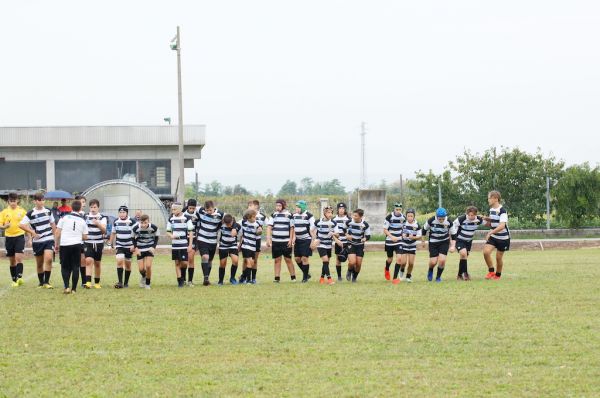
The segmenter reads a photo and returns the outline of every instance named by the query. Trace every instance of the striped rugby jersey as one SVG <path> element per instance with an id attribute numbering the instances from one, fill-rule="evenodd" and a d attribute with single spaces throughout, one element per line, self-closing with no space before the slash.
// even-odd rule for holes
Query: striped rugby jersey
<path id="1" fill-rule="evenodd" d="M 242 231 L 241 241 L 242 245 L 241 248 L 247 250 L 256 251 L 256 242 L 259 236 L 257 233 L 257 229 L 261 226 L 257 221 L 251 223 L 246 220 L 243 220 L 241 226 L 241 233 Z"/>
<path id="2" fill-rule="evenodd" d="M 427 220 L 423 228 L 422 234 L 427 236 L 427 231 L 429 231 L 429 242 L 434 243 L 443 242 L 449 240 L 455 233 L 452 220 L 448 217 L 445 217 L 441 223 L 436 216 L 434 216 Z"/>
<path id="3" fill-rule="evenodd" d="M 148 252 L 151 248 L 155 248 L 158 242 L 159 230 L 157 226 L 153 224 L 149 224 L 147 228 L 142 228 L 140 223 L 136 223 L 132 230 L 134 238 L 134 246 L 141 252 Z"/>
<path id="4" fill-rule="evenodd" d="M 203 207 L 201 207 L 196 212 L 197 219 L 196 238 L 199 241 L 215 245 L 217 244 L 219 230 L 221 226 L 222 220 L 224 213 L 215 208 L 212 214 L 209 215 Z"/>
<path id="5" fill-rule="evenodd" d="M 189 238 L 189 233 L 193 231 L 193 225 L 191 221 L 182 213 L 178 216 L 172 215 L 169 219 L 167 224 L 166 231 L 171 233 L 173 235 L 171 245 L 172 250 L 182 250 L 187 249 L 189 243 L 188 236 Z"/>
<path id="6" fill-rule="evenodd" d="M 293 221 L 293 216 L 289 211 L 285 210 L 281 212 L 274 212 L 268 220 L 267 225 L 271 227 L 271 236 L 273 242 L 288 243 L 290 239 L 291 230 L 294 228 Z"/>
<path id="7" fill-rule="evenodd" d="M 100 213 L 94 214 L 89 213 L 84 215 L 84 219 L 86 222 L 88 229 L 88 238 L 85 243 L 95 244 L 104 243 L 104 235 L 99 227 L 94 224 L 94 220 L 98 220 L 105 228 L 107 224 L 107 218 Z"/>
<path id="8" fill-rule="evenodd" d="M 116 234 L 115 248 L 129 248 L 133 246 L 133 242 L 132 229 L 135 224 L 136 223 L 134 219 L 128 217 L 124 219 L 118 218 L 114 221 L 113 225 L 112 234 Z"/>
<path id="9" fill-rule="evenodd" d="M 398 216 L 395 212 L 391 212 L 385 219 L 383 225 L 383 229 L 388 231 L 392 236 L 399 238 L 398 241 L 394 242 L 391 237 L 386 235 L 385 245 L 390 246 L 397 246 L 401 245 L 401 237 L 402 233 L 403 225 L 406 219 L 404 214 L 400 213 Z"/>
<path id="10" fill-rule="evenodd" d="M 333 220 L 329 220 L 322 218 L 314 224 L 314 228 L 315 228 L 317 232 L 316 237 L 320 242 L 318 248 L 328 249 L 332 249 L 333 239 L 333 235 L 336 230 L 336 224 Z"/>
<path id="11" fill-rule="evenodd" d="M 189 213 L 187 209 L 184 211 L 184 215 L 185 215 L 187 219 L 191 221 L 195 232 L 196 228 L 197 230 L 197 226 L 198 220 L 196 211 L 192 212 L 194 213 Z"/>
<path id="12" fill-rule="evenodd" d="M 350 220 L 347 224 L 347 235 L 350 235 L 349 243 L 354 246 L 364 245 L 363 239 L 369 240 L 371 235 L 370 227 L 368 223 L 364 221 L 356 222 Z"/>
<path id="13" fill-rule="evenodd" d="M 293 216 L 293 223 L 295 234 L 297 240 L 312 240 L 312 237 L 309 231 L 313 228 L 315 221 L 314 216 L 310 212 L 306 211 L 303 213 L 295 213 Z"/>
<path id="14" fill-rule="evenodd" d="M 478 216 L 472 221 L 468 219 L 467 215 L 463 215 L 454 220 L 454 228 L 456 235 L 452 237 L 459 240 L 466 242 L 472 242 L 475 232 L 478 228 L 483 222 L 483 218 L 480 216 Z"/>
<path id="15" fill-rule="evenodd" d="M 500 205 L 500 207 L 496 209 L 490 208 L 490 216 L 489 214 L 490 220 L 491 228 L 494 229 L 498 227 L 500 223 L 506 223 L 505 228 L 501 231 L 495 234 L 490 235 L 494 238 L 500 240 L 506 240 L 510 239 L 510 232 L 508 228 L 508 214 L 505 208 Z"/>
<path id="16" fill-rule="evenodd" d="M 403 226 L 402 234 L 405 235 L 405 234 L 410 236 L 419 238 L 423 235 L 420 226 L 416 220 L 411 223 L 405 222 Z M 417 240 L 407 239 L 403 238 L 401 242 L 402 246 L 405 250 L 415 250 L 417 245 Z"/>
<path id="17" fill-rule="evenodd" d="M 238 238 L 240 234 L 241 226 L 238 222 L 234 222 L 231 227 L 227 227 L 227 226 L 223 224 L 220 229 L 219 250 L 224 250 L 237 249 L 238 243 Z M 236 237 L 232 236 L 232 230 L 238 231 Z"/>
<path id="18" fill-rule="evenodd" d="M 39 210 L 35 208 L 27 212 L 20 222 L 21 225 L 25 225 L 29 224 L 39 237 L 37 239 L 33 239 L 33 242 L 38 243 L 52 241 L 54 240 L 52 226 L 55 222 L 51 211 L 45 207 Z"/>
<path id="19" fill-rule="evenodd" d="M 350 219 L 347 215 L 341 216 L 338 215 L 333 218 L 333 220 L 336 224 L 336 229 L 335 233 L 338 235 L 338 239 L 342 242 L 343 246 L 347 244 L 346 230 L 347 232 L 347 224 L 350 220 Z"/>

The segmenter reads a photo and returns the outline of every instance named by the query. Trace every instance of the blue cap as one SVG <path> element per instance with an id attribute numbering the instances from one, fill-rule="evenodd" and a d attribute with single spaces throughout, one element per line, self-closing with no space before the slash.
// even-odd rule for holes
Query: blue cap
<path id="1" fill-rule="evenodd" d="M 445 208 L 438 208 L 436 212 L 436 217 L 445 217 L 447 216 L 447 212 Z"/>

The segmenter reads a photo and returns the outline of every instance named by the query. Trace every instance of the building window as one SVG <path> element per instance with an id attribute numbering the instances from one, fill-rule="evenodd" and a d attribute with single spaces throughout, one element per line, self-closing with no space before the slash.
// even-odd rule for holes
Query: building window
<path id="1" fill-rule="evenodd" d="M 157 194 L 171 194 L 171 164 L 170 160 L 145 160 L 137 162 L 137 181 L 143 185 L 144 185 Z"/>
<path id="2" fill-rule="evenodd" d="M 56 183 L 56 188 L 72 192 L 82 192 L 94 185 L 102 181 L 118 179 L 126 180 L 136 182 L 136 161 L 55 161 Z"/>
<path id="3" fill-rule="evenodd" d="M 27 162 L 13 161 L 0 161 L 0 190 L 38 190 L 46 188 L 46 165 L 45 161 L 31 161 Z"/>

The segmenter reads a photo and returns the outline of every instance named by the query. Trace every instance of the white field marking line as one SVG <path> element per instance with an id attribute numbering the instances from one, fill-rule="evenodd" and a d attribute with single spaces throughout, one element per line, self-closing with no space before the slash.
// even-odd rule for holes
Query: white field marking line
<path id="1" fill-rule="evenodd" d="M 5 288 L 0 289 L 0 298 L 1 298 L 5 295 L 11 290 L 14 289 L 18 289 L 23 287 L 15 288 L 13 288 L 13 287 L 9 285 L 8 287 L 3 287 Z M 25 283 L 26 282 L 30 280 L 35 276 L 37 276 L 37 274 L 32 274 L 25 278 L 24 279 Z"/>

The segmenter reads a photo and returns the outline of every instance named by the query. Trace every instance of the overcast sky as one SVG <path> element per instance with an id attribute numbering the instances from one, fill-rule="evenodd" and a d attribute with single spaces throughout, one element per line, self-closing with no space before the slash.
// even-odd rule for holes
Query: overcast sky
<path id="1" fill-rule="evenodd" d="M 216 179 L 229 186 L 238 182 L 253 190 L 277 190 L 287 178 L 340 179 L 348 189 L 359 186 L 361 121 L 367 122 L 367 170 L 369 183 L 397 180 L 400 172 L 409 177 L 418 169 L 439 171 L 466 148 L 476 151 L 502 145 L 534 151 L 538 146 L 571 164 L 586 161 L 598 163 L 600 91 L 600 1 L 399 1 L 337 1 L 325 0 L 283 1 L 101 1 L 3 1 L 0 16 L 0 125 L 115 125 L 162 124 L 165 116 L 177 117 L 176 54 L 168 48 L 177 26 L 181 25 L 184 123 L 207 125 L 207 143 L 197 169 L 201 183 Z"/>

